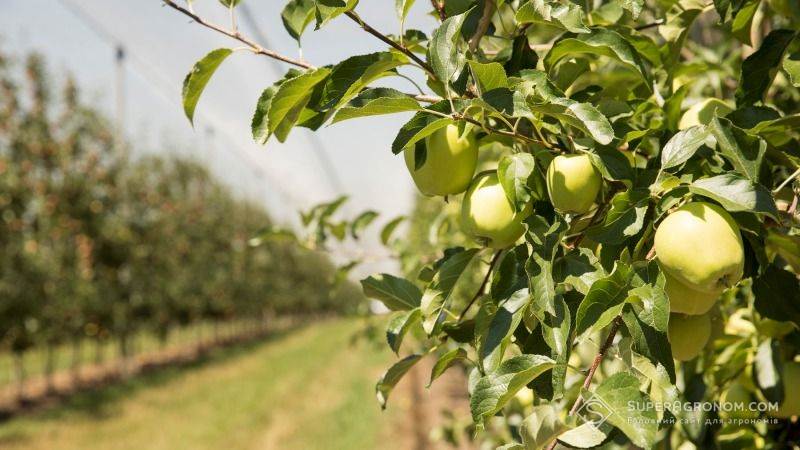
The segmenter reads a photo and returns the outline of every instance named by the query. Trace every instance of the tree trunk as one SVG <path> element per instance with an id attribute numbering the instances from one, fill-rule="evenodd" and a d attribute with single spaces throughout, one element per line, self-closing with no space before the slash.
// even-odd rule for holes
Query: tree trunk
<path id="1" fill-rule="evenodd" d="M 75 336 L 72 340 L 72 350 L 71 373 L 72 382 L 73 386 L 79 385 L 81 380 L 80 375 L 80 371 L 82 359 L 81 355 L 82 345 L 82 341 L 79 336 Z"/>
<path id="2" fill-rule="evenodd" d="M 130 352 L 128 335 L 125 331 L 119 335 L 118 340 L 119 355 L 120 359 L 119 366 L 119 370 L 121 378 L 128 378 L 130 375 Z"/>
<path id="3" fill-rule="evenodd" d="M 54 377 L 55 365 L 55 343 L 50 342 L 46 346 L 46 350 L 44 367 L 44 371 L 46 387 L 46 395 L 52 395 L 55 391 Z"/>
<path id="4" fill-rule="evenodd" d="M 99 365 L 103 362 L 103 343 L 102 339 L 96 339 L 95 342 L 94 364 Z"/>
<path id="5" fill-rule="evenodd" d="M 24 352 L 21 351 L 13 353 L 13 357 L 14 371 L 16 383 L 16 400 L 18 404 L 22 404 L 25 400 L 25 389 L 26 373 L 24 365 Z"/>

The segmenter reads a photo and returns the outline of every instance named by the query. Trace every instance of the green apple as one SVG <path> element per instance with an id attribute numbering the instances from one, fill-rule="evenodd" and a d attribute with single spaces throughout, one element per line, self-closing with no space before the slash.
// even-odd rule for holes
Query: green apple
<path id="1" fill-rule="evenodd" d="M 514 398 L 519 405 L 523 409 L 529 406 L 533 405 L 534 397 L 534 392 L 529 388 L 523 386 L 514 396 Z"/>
<path id="2" fill-rule="evenodd" d="M 670 306 L 670 312 L 691 315 L 697 315 L 704 314 L 710 310 L 719 297 L 719 294 L 702 292 L 692 289 L 676 279 L 668 271 L 663 271 L 666 281 L 664 288 L 669 300 Z"/>
<path id="3" fill-rule="evenodd" d="M 679 208 L 662 221 L 655 234 L 655 249 L 660 267 L 674 278 L 693 290 L 713 294 L 718 294 L 739 282 L 742 278 L 744 265 L 744 250 L 739 228 L 731 216 L 719 206 L 703 202 L 691 202 Z"/>
<path id="4" fill-rule="evenodd" d="M 719 398 L 720 408 L 719 414 L 722 419 L 753 419 L 759 416 L 758 410 L 751 410 L 750 405 L 754 400 L 752 395 L 745 385 L 735 380 L 728 388 L 723 391 Z M 727 407 L 731 409 L 727 411 L 723 409 Z M 737 409 L 737 406 L 741 406 L 743 409 Z"/>
<path id="5" fill-rule="evenodd" d="M 547 186 L 550 199 L 554 207 L 559 211 L 580 214 L 584 214 L 590 210 L 599 192 L 602 181 L 601 175 L 591 162 L 589 155 L 583 154 L 579 155 L 561 155 L 554 158 L 547 170 Z"/>
<path id="6" fill-rule="evenodd" d="M 680 361 L 689 361 L 699 355 L 707 343 L 711 333 L 711 323 L 709 315 L 693 315 L 671 314 L 668 327 L 668 338 L 671 343 L 673 358 Z"/>
<path id="7" fill-rule="evenodd" d="M 682 116 L 679 122 L 679 129 L 682 130 L 698 125 L 706 125 L 710 123 L 715 116 L 723 117 L 734 111 L 734 108 L 727 103 L 717 98 L 708 98 L 691 106 Z"/>
<path id="8" fill-rule="evenodd" d="M 531 212 L 530 205 L 518 213 L 515 212 L 502 187 L 495 171 L 482 173 L 475 178 L 466 193 L 462 205 L 461 220 L 464 231 L 473 238 L 485 245 L 495 248 L 506 248 L 511 246 L 521 237 L 525 230 L 522 222 Z"/>
<path id="9" fill-rule="evenodd" d="M 779 406 L 778 410 L 772 413 L 773 416 L 779 418 L 788 418 L 800 415 L 800 363 L 788 361 L 783 363 L 782 381 L 784 385 L 784 400 Z"/>
<path id="10" fill-rule="evenodd" d="M 473 132 L 468 132 L 460 135 L 458 125 L 450 124 L 434 132 L 425 139 L 426 153 L 425 161 L 419 169 L 415 169 L 415 148 L 409 148 L 404 151 L 404 158 L 408 169 L 418 189 L 424 194 L 430 196 L 444 196 L 458 194 L 466 190 L 472 179 L 476 169 L 478 158 L 478 144 Z"/>

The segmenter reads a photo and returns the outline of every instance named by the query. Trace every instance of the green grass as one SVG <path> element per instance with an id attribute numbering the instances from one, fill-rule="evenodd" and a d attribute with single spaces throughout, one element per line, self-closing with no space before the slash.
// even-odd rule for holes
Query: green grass
<path id="1" fill-rule="evenodd" d="M 372 449 L 381 447 L 381 436 L 396 418 L 391 412 L 381 413 L 374 397 L 374 383 L 381 370 L 394 358 L 384 349 L 363 343 L 354 348 L 350 344 L 351 337 L 361 324 L 353 319 L 319 323 L 275 337 L 268 341 L 216 352 L 207 359 L 187 367 L 164 369 L 127 382 L 76 396 L 58 407 L 33 415 L 18 418 L 0 425 L 0 449 L 112 449 L 262 449 Z"/>

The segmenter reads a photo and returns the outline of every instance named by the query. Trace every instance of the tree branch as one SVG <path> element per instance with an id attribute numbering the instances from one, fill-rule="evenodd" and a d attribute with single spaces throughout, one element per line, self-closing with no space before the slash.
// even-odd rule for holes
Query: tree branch
<path id="1" fill-rule="evenodd" d="M 553 145 L 544 141 L 532 138 L 515 131 L 509 131 L 490 127 L 485 125 L 479 121 L 457 113 L 455 113 L 450 116 L 455 120 L 462 120 L 480 127 L 490 133 L 495 134 L 503 135 L 534 144 L 539 144 L 549 148 Z"/>
<path id="2" fill-rule="evenodd" d="M 475 32 L 469 43 L 469 48 L 472 53 L 474 53 L 478 47 L 481 39 L 488 30 L 491 20 L 496 8 L 495 0 L 485 0 L 484 9 Z"/>
<path id="3" fill-rule="evenodd" d="M 441 21 L 445 21 L 447 17 L 446 12 L 444 6 L 444 0 L 431 0 L 432 5 L 438 14 L 439 17 Z"/>
<path id="4" fill-rule="evenodd" d="M 258 44 L 240 34 L 238 31 L 229 31 L 216 24 L 207 21 L 196 14 L 170 0 L 162 0 L 164 4 L 176 10 L 189 17 L 198 23 L 208 28 L 232 38 L 246 45 L 255 53 L 260 54 L 285 62 L 289 64 L 307 69 L 315 69 L 315 66 L 305 61 L 285 56 L 271 50 L 264 48 Z"/>
<path id="5" fill-rule="evenodd" d="M 614 318 L 610 332 L 606 340 L 595 357 L 594 361 L 587 374 L 582 387 L 584 390 L 588 390 L 591 384 L 592 379 L 600 363 L 608 350 L 613 343 L 613 341 L 622 323 L 622 315 L 620 314 Z M 570 416 L 574 415 L 580 408 L 583 403 L 583 399 L 579 392 L 579 394 L 569 413 Z M 553 450 L 557 443 L 557 439 L 554 439 L 547 448 L 547 450 Z"/>
<path id="6" fill-rule="evenodd" d="M 299 67 L 307 69 L 317 69 L 315 66 L 303 60 L 285 56 L 269 49 L 267 49 L 236 31 L 229 31 L 220 26 L 210 22 L 202 18 L 188 9 L 177 4 L 172 0 L 162 0 L 164 4 L 172 8 L 189 17 L 200 25 L 227 36 L 245 44 L 254 53 L 259 54 Z M 435 103 L 443 100 L 441 97 L 421 94 L 417 95 L 409 94 L 409 97 L 413 98 L 421 102 L 430 103 Z"/>
<path id="7" fill-rule="evenodd" d="M 485 276 L 481 284 L 472 298 L 461 313 L 459 314 L 458 321 L 462 320 L 464 316 L 477 299 L 482 295 L 495 266 L 499 258 L 502 253 L 502 249 L 495 252 L 495 253 L 490 263 L 489 267 Z"/>
<path id="8" fill-rule="evenodd" d="M 394 41 L 372 27 L 361 19 L 355 11 L 348 11 L 344 14 L 357 23 L 365 31 L 409 57 L 433 77 L 435 77 L 432 67 L 427 63 L 406 47 Z"/>

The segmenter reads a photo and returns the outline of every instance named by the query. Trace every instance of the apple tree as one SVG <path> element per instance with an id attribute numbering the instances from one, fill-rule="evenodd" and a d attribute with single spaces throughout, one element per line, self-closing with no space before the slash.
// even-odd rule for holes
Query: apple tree
<path id="1" fill-rule="evenodd" d="M 399 155 L 421 194 L 427 213 L 412 220 L 411 248 L 394 240 L 406 274 L 376 274 L 362 281 L 364 292 L 393 310 L 385 336 L 399 358 L 376 383 L 377 398 L 384 408 L 397 381 L 424 357 L 434 361 L 431 382 L 447 370 L 466 369 L 471 414 L 478 438 L 503 448 L 599 447 L 784 448 L 800 445 L 798 374 L 800 346 L 800 230 L 799 226 L 800 125 L 800 5 L 791 0 L 479 0 L 385 1 L 387 12 L 394 5 L 399 21 L 395 30 L 377 30 L 361 14 L 356 0 L 290 0 L 281 14 L 287 32 L 299 42 L 308 29 L 322 30 L 331 20 L 348 21 L 382 43 L 386 49 L 323 67 L 264 47 L 236 29 L 236 2 L 220 1 L 230 11 L 231 25 L 210 22 L 194 10 L 217 5 L 163 0 L 165 5 L 238 42 L 239 47 L 215 49 L 199 60 L 184 81 L 183 102 L 189 120 L 216 68 L 237 49 L 285 62 L 287 74 L 264 89 L 253 114 L 252 133 L 256 142 L 283 141 L 297 126 L 314 131 L 326 124 L 384 114 L 398 114 L 397 134 L 388 150 Z M 405 19 L 412 8 L 426 8 L 437 22 L 431 30 L 405 29 Z M 329 219 L 330 204 L 312 225 L 323 237 L 343 228 Z M 409 93 L 386 85 L 411 78 L 424 80 L 425 89 Z M 381 233 L 388 243 L 399 221 L 392 220 Z M 352 224 L 369 225 L 375 214 L 357 217 Z"/>

